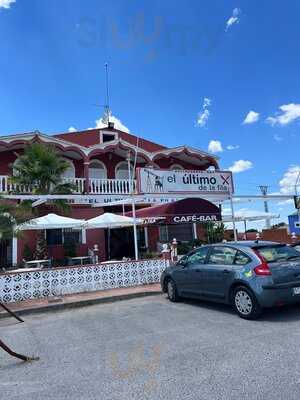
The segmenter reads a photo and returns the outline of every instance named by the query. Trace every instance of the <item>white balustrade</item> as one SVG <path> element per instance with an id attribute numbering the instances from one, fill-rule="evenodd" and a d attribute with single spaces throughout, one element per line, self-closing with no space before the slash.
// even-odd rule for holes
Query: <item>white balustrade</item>
<path id="1" fill-rule="evenodd" d="M 75 186 L 74 193 L 80 194 L 84 193 L 85 189 L 85 178 L 63 178 L 62 181 L 64 183 L 69 183 L 74 185 Z"/>
<path id="2" fill-rule="evenodd" d="M 89 179 L 89 190 L 91 194 L 128 194 L 136 191 L 136 181 L 131 181 L 127 179 Z"/>
<path id="3" fill-rule="evenodd" d="M 129 194 L 136 191 L 136 180 L 131 181 L 127 179 L 89 179 L 89 190 L 91 194 Z M 0 175 L 0 193 L 18 193 L 27 194 L 32 192 L 32 186 L 28 185 L 20 185 L 12 182 L 11 177 L 4 175 Z M 75 186 L 74 193 L 79 194 L 84 193 L 85 189 L 85 178 L 63 178 L 62 181 L 64 183 L 70 183 Z"/>
<path id="4" fill-rule="evenodd" d="M 13 192 L 24 193 L 31 193 L 32 191 L 32 187 L 29 185 L 20 185 L 12 182 L 11 177 L 7 176 L 0 176 L 0 193 L 9 193 Z"/>

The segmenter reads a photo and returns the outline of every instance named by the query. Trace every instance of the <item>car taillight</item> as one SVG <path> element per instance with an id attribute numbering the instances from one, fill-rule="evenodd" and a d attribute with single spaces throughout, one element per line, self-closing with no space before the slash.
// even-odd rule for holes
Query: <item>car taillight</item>
<path id="1" fill-rule="evenodd" d="M 259 252 L 254 250 L 255 253 L 260 260 L 261 262 L 261 264 L 260 264 L 256 267 L 254 269 L 255 274 L 261 276 L 269 276 L 272 274 L 268 264 L 266 260 Z"/>

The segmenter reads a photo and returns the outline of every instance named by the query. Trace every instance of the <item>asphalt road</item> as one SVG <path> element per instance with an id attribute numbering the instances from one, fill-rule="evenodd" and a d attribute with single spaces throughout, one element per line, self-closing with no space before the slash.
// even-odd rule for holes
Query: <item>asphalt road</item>
<path id="1" fill-rule="evenodd" d="M 260 321 L 246 321 L 239 318 L 226 306 L 191 301 L 174 304 L 166 300 L 164 296 L 157 296 L 52 313 L 27 316 L 25 324 L 17 324 L 12 319 L 0 320 L 0 337 L 16 350 L 24 353 L 38 355 L 41 361 L 22 363 L 0 351 L 0 399 L 60 400 L 121 399 L 127 400 L 157 399 L 206 399 L 273 399 L 298 400 L 300 393 L 300 306 L 268 311 Z"/>

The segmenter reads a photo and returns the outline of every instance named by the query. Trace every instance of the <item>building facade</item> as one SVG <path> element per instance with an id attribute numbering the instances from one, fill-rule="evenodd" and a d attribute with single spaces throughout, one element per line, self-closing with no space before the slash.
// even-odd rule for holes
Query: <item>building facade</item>
<path id="1" fill-rule="evenodd" d="M 74 194 L 78 196 L 72 202 L 71 216 L 75 218 L 89 219 L 108 211 L 120 213 L 128 206 L 117 205 L 105 207 L 96 206 L 124 199 L 136 189 L 134 166 L 157 169 L 178 170 L 182 169 L 200 171 L 212 168 L 219 169 L 218 159 L 213 155 L 186 145 L 170 148 L 116 129 L 111 123 L 107 128 L 51 135 L 46 135 L 39 132 L 34 132 L 0 137 L 0 196 L 7 196 L 13 193 L 17 193 L 21 195 L 32 195 L 32 187 L 18 187 L 10 180 L 14 173 L 14 163 L 23 152 L 25 147 L 35 142 L 53 145 L 59 154 L 68 161 L 69 167 L 62 178 L 66 182 L 70 182 L 75 185 Z M 126 256 L 132 256 L 132 239 L 130 230 L 113 230 L 107 238 L 107 231 L 97 229 L 78 232 L 61 231 L 47 232 L 47 243 L 50 255 L 58 259 L 63 258 L 64 252 L 64 245 L 70 236 L 75 235 L 78 246 L 77 251 L 78 255 L 85 255 L 96 244 L 98 245 L 100 260 L 106 260 L 110 251 L 112 257 L 118 258 L 122 254 Z M 157 242 L 170 240 L 174 235 L 179 239 L 196 237 L 198 226 L 186 225 L 181 227 L 159 227 L 153 226 L 146 228 L 139 229 L 139 243 L 142 251 L 155 251 L 157 247 Z M 16 250 L 12 243 L 7 243 L 2 251 L 2 259 L 5 258 L 7 263 L 21 263 L 25 246 L 34 252 L 36 241 L 36 232 L 28 230 L 18 242 Z M 39 207 L 39 214 L 43 215 L 52 211 L 51 206 L 46 204 Z M 21 201 L 17 195 L 13 201 Z"/>

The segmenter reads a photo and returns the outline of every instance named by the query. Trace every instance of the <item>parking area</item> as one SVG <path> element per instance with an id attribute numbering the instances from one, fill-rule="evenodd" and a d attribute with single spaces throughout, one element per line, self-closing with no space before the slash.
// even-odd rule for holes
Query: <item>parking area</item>
<path id="1" fill-rule="evenodd" d="M 27 316 L 25 324 L 17 324 L 11 319 L 0 320 L 0 337 L 17 351 L 40 356 L 40 362 L 22 363 L 0 352 L 0 388 L 1 398 L 10 399 L 52 400 L 63 399 L 81 400 L 100 399 L 114 400 L 118 399 L 179 399 L 298 399 L 300 394 L 300 306 L 268 310 L 259 321 L 247 321 L 240 319 L 228 306 L 192 301 L 171 304 L 163 295 L 58 312 Z"/>

